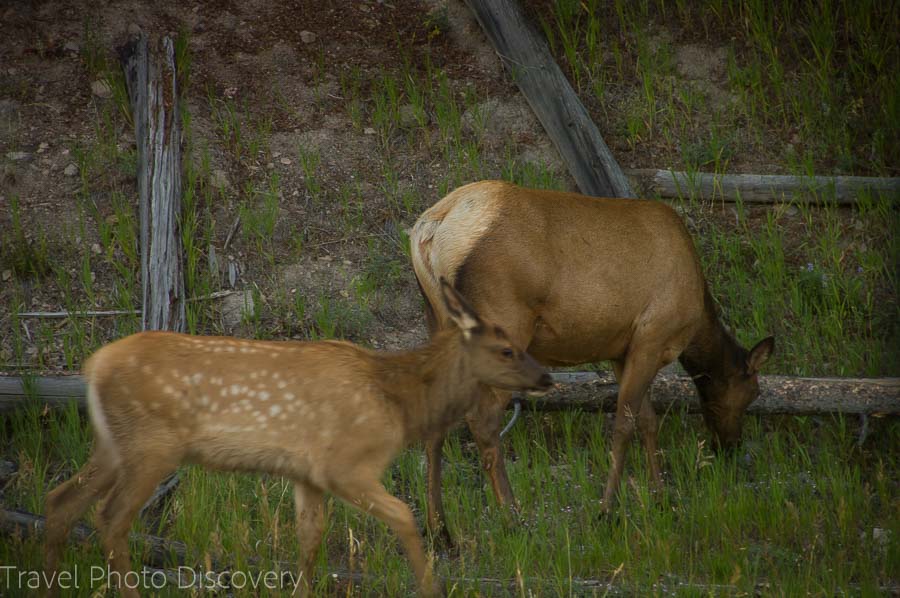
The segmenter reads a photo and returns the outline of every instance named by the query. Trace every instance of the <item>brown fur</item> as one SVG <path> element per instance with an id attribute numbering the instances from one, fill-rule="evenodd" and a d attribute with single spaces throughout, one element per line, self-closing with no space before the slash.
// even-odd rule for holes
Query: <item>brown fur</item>
<path id="1" fill-rule="evenodd" d="M 663 202 L 591 198 L 575 194 L 525 189 L 505 182 L 487 181 L 461 186 L 424 213 L 413 227 L 411 241 L 413 267 L 438 329 L 448 320 L 439 306 L 436 281 L 446 276 L 484 316 L 504 327 L 514 345 L 524 347 L 541 362 L 556 366 L 611 360 L 621 387 L 613 443 L 613 465 L 603 502 L 609 509 L 621 474 L 625 451 L 637 422 L 649 456 L 652 478 L 659 484 L 656 417 L 644 394 L 658 370 L 680 356 L 689 373 L 696 376 L 706 419 L 720 444 L 732 444 L 740 438 L 740 415 L 758 393 L 755 372 L 772 351 L 772 339 L 766 339 L 750 353 L 741 348 L 722 327 L 706 285 L 692 239 L 678 215 Z M 467 417 L 500 503 L 514 503 L 497 441 L 501 415 L 510 394 L 492 390 Z M 429 523 L 448 539 L 443 523 L 439 475 L 429 475 Z M 492 217 L 471 229 L 459 225 L 468 219 L 454 215 L 460 204 Z M 441 440 L 429 442 L 429 466 L 437 468 Z M 435 269 L 435 264 L 456 264 L 454 271 Z M 473 208 L 474 200 L 491 204 Z"/>
<path id="2" fill-rule="evenodd" d="M 106 496 L 98 518 L 103 544 L 113 570 L 123 574 L 131 568 L 126 536 L 133 517 L 161 479 L 183 462 L 192 462 L 218 469 L 267 472 L 288 477 L 294 482 L 300 547 L 301 594 L 305 594 L 324 527 L 323 492 L 329 492 L 386 522 L 400 537 L 424 594 L 438 593 L 412 513 L 404 503 L 387 493 L 380 481 L 385 469 L 406 444 L 439 434 L 473 408 L 479 383 L 497 384 L 514 390 L 548 386 L 550 377 L 531 357 L 520 351 L 508 356 L 509 343 L 502 331 L 483 322 L 447 284 L 443 282 L 441 309 L 455 324 L 436 334 L 425 348 L 397 354 L 376 353 L 346 342 L 267 342 L 155 332 L 138 333 L 99 349 L 84 366 L 96 446 L 89 462 L 79 473 L 47 495 L 46 570 L 53 573 L 70 527 L 96 499 Z"/>

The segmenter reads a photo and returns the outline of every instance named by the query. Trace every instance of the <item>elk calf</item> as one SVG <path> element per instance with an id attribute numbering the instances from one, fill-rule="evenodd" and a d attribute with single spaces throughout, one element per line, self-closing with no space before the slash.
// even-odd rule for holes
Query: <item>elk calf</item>
<path id="1" fill-rule="evenodd" d="M 47 495 L 45 565 L 48 574 L 54 573 L 71 525 L 98 499 L 105 498 L 97 516 L 103 546 L 113 570 L 123 578 L 131 568 L 127 537 L 131 522 L 158 483 L 181 463 L 192 462 L 218 469 L 263 472 L 284 476 L 294 481 L 301 593 L 306 594 L 324 527 L 323 493 L 328 492 L 385 522 L 400 537 L 423 595 L 440 594 L 440 587 L 433 578 L 413 516 L 407 505 L 388 493 L 379 481 L 387 467 L 406 444 L 442 433 L 475 405 L 478 384 L 521 390 L 550 387 L 550 376 L 527 354 L 512 345 L 502 329 L 482 320 L 446 282 L 440 283 L 442 304 L 454 326 L 434 336 L 428 345 L 415 351 L 391 354 L 373 352 L 346 342 L 266 342 L 154 332 L 136 334 L 101 348 L 85 364 L 89 411 L 96 442 L 90 461 L 72 478 Z M 121 587 L 122 594 L 135 595 L 137 590 Z"/>

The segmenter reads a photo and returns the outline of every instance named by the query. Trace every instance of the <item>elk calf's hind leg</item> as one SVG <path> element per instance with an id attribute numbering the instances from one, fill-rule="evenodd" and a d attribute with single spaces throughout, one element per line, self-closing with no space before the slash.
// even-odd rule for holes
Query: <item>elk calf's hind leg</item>
<path id="1" fill-rule="evenodd" d="M 50 492 L 46 498 L 45 511 L 46 520 L 45 527 L 45 572 L 48 578 L 52 578 L 57 569 L 60 556 L 73 524 L 87 511 L 93 503 L 111 488 L 116 478 L 116 472 L 108 457 L 108 453 L 99 447 L 96 447 L 87 464 L 70 479 Z M 48 596 L 57 595 L 55 586 L 49 589 Z"/>
<path id="2" fill-rule="evenodd" d="M 425 554 L 421 536 L 417 528 L 413 514 L 406 504 L 386 491 L 377 480 L 365 485 L 358 479 L 352 483 L 331 489 L 333 493 L 362 512 L 369 513 L 389 526 L 400 539 L 417 579 L 421 595 L 430 597 L 444 595 L 440 585 L 434 577 L 432 567 Z"/>
<path id="3" fill-rule="evenodd" d="M 122 596 L 139 597 L 137 589 L 126 585 L 128 572 L 132 570 L 128 541 L 128 534 L 132 522 L 143 505 L 148 500 L 159 483 L 176 469 L 178 462 L 169 460 L 164 456 L 140 454 L 131 458 L 119 468 L 116 482 L 104 500 L 99 516 L 99 524 L 104 551 L 109 562 L 111 575 L 110 586 L 118 588 Z"/>
<path id="4" fill-rule="evenodd" d="M 316 558 L 323 535 L 325 525 L 324 512 L 324 496 L 321 490 L 305 482 L 295 482 L 294 487 L 294 494 L 299 556 L 299 577 L 297 581 L 299 586 L 297 595 L 302 598 L 308 595 L 312 590 L 312 581 Z"/>

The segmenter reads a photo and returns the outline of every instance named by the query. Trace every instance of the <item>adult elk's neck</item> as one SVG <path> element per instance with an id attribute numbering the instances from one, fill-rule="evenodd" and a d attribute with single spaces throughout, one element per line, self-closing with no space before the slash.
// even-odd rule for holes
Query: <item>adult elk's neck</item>
<path id="1" fill-rule="evenodd" d="M 444 431 L 464 416 L 476 400 L 478 383 L 471 373 L 471 368 L 465 355 L 462 336 L 456 329 L 436 333 L 428 345 L 412 351 L 399 353 L 378 355 L 375 370 L 375 381 L 387 398 L 397 404 L 404 416 L 404 426 L 407 443 L 423 439 L 437 432 Z"/>
<path id="2" fill-rule="evenodd" d="M 693 339 L 682 353 L 679 359 L 688 374 L 692 376 L 703 400 L 711 399 L 705 391 L 710 382 L 715 386 L 729 378 L 742 364 L 746 358 L 746 352 L 729 333 L 721 322 L 713 299 L 707 286 L 704 293 L 704 309 L 702 323 Z"/>

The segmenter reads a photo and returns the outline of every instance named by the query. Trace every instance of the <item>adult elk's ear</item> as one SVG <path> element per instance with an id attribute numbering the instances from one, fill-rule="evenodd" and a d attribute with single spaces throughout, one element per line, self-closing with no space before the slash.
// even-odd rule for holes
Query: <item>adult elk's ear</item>
<path id="1" fill-rule="evenodd" d="M 746 365 L 748 375 L 756 374 L 770 357 L 774 350 L 775 338 L 770 336 L 757 343 L 750 351 L 747 358 Z"/>
<path id="2" fill-rule="evenodd" d="M 450 318 L 453 322 L 463 333 L 465 339 L 469 340 L 474 332 L 478 331 L 483 325 L 480 319 L 476 313 L 466 301 L 447 281 L 443 276 L 440 280 L 443 301 Z"/>

